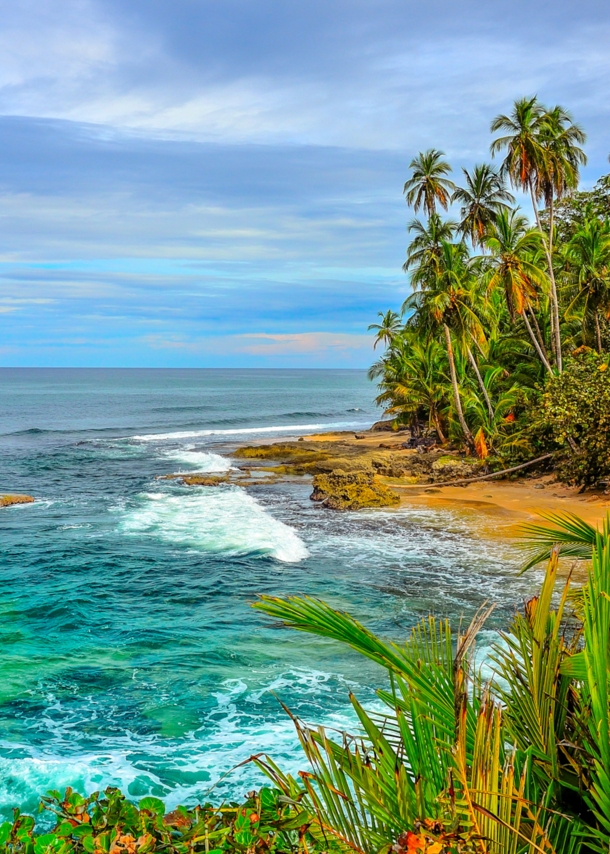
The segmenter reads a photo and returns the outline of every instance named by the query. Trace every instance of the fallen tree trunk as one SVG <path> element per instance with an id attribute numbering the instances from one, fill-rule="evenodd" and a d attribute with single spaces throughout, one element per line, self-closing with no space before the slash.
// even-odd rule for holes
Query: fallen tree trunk
<path id="1" fill-rule="evenodd" d="M 449 481 L 425 484 L 419 484 L 391 485 L 397 488 L 403 489 L 429 487 L 435 487 L 461 485 L 484 480 L 488 480 L 512 473 L 551 458 L 555 453 L 548 453 L 538 458 L 501 471 L 471 478 Z"/>

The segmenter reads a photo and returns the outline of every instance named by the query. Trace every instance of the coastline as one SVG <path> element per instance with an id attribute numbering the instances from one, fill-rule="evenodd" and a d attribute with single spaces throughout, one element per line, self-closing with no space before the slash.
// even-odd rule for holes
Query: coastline
<path id="1" fill-rule="evenodd" d="M 385 475 L 383 465 L 416 465 L 430 455 L 402 447 L 409 433 L 367 431 L 360 433 L 344 431 L 303 435 L 295 439 L 282 436 L 268 436 L 260 441 L 239 444 L 234 452 L 240 459 L 240 468 L 248 474 L 242 481 L 245 485 L 258 481 L 257 472 L 268 482 L 311 476 L 322 470 L 329 471 L 338 468 L 356 472 L 373 462 L 378 468 L 374 479 L 398 495 L 401 506 L 443 507 L 455 510 L 472 522 L 473 533 L 492 538 L 512 539 L 518 535 L 519 526 L 524 522 L 539 521 L 541 512 L 571 513 L 594 525 L 600 524 L 610 510 L 610 495 L 593 489 L 581 494 L 578 487 L 568 486 L 557 481 L 553 473 L 532 471 L 518 478 L 482 480 L 460 485 L 442 485 L 431 482 L 416 482 L 417 478 Z M 320 461 L 313 459 L 316 447 L 320 449 Z M 254 456 L 258 447 L 262 456 Z"/>

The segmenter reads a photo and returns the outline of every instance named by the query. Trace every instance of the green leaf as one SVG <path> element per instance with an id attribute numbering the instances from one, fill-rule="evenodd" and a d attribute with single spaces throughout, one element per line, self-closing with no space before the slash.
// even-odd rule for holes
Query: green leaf
<path id="1" fill-rule="evenodd" d="M 139 809 L 148 811 L 156 815 L 165 815 L 165 806 L 161 800 L 152 796 L 148 796 L 139 801 Z"/>

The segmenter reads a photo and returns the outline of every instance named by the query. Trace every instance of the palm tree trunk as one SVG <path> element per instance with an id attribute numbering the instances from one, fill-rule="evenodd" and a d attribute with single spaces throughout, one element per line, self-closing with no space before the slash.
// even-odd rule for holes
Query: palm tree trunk
<path id="1" fill-rule="evenodd" d="M 601 331 L 599 317 L 599 312 L 597 308 L 594 315 L 596 331 L 597 347 L 598 353 L 602 354 L 602 344 Z"/>
<path id="2" fill-rule="evenodd" d="M 551 290 L 550 308 L 552 348 L 558 371 L 562 372 L 561 334 L 559 322 L 559 311 L 557 290 L 552 260 L 554 217 L 554 210 L 553 199 L 550 204 L 550 221 L 548 238 L 547 239 L 542 228 L 533 186 L 530 181 L 530 194 L 538 229 L 543 235 L 543 244 L 547 261 Z"/>
<path id="3" fill-rule="evenodd" d="M 445 443 L 446 439 L 443 432 L 440 421 L 439 415 L 435 407 L 431 407 L 430 413 L 434 424 L 435 429 L 441 442 L 441 443 Z"/>
<path id="4" fill-rule="evenodd" d="M 544 340 L 541 331 L 536 315 L 532 306 L 528 305 L 529 309 L 538 341 L 543 351 L 546 352 Z"/>
<path id="5" fill-rule="evenodd" d="M 493 408 L 486 388 L 475 358 L 469 346 L 467 348 L 467 354 L 471 365 L 475 373 L 481 391 L 485 400 L 487 407 L 490 419 L 493 423 L 494 413 Z"/>
<path id="6" fill-rule="evenodd" d="M 553 370 L 533 331 L 527 316 L 527 311 L 525 307 L 521 315 L 531 340 L 544 366 L 551 375 Z"/>
<path id="7" fill-rule="evenodd" d="M 474 450 L 474 441 L 464 416 L 461 403 L 455 365 L 453 347 L 449 328 L 446 323 L 443 325 L 446 343 L 455 407 L 462 430 L 468 446 L 471 451 Z"/>

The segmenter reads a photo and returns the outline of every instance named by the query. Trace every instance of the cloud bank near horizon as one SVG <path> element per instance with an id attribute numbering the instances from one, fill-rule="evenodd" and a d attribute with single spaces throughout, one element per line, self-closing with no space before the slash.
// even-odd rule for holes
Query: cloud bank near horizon
<path id="1" fill-rule="evenodd" d="M 565 104 L 589 133 L 586 184 L 607 170 L 610 8 L 600 2 L 498 2 L 487 7 L 473 0 L 381 0 L 287 1 L 271 0 L 49 0 L 45 3 L 0 1 L 4 25 L 0 41 L 0 363 L 8 365 L 242 365 L 367 366 L 373 358 L 371 338 L 365 332 L 378 310 L 400 306 L 408 288 L 401 270 L 409 213 L 400 194 L 412 155 L 432 144 L 445 150 L 455 168 L 488 158 L 489 120 L 522 94 L 538 93 L 544 102 Z"/>

